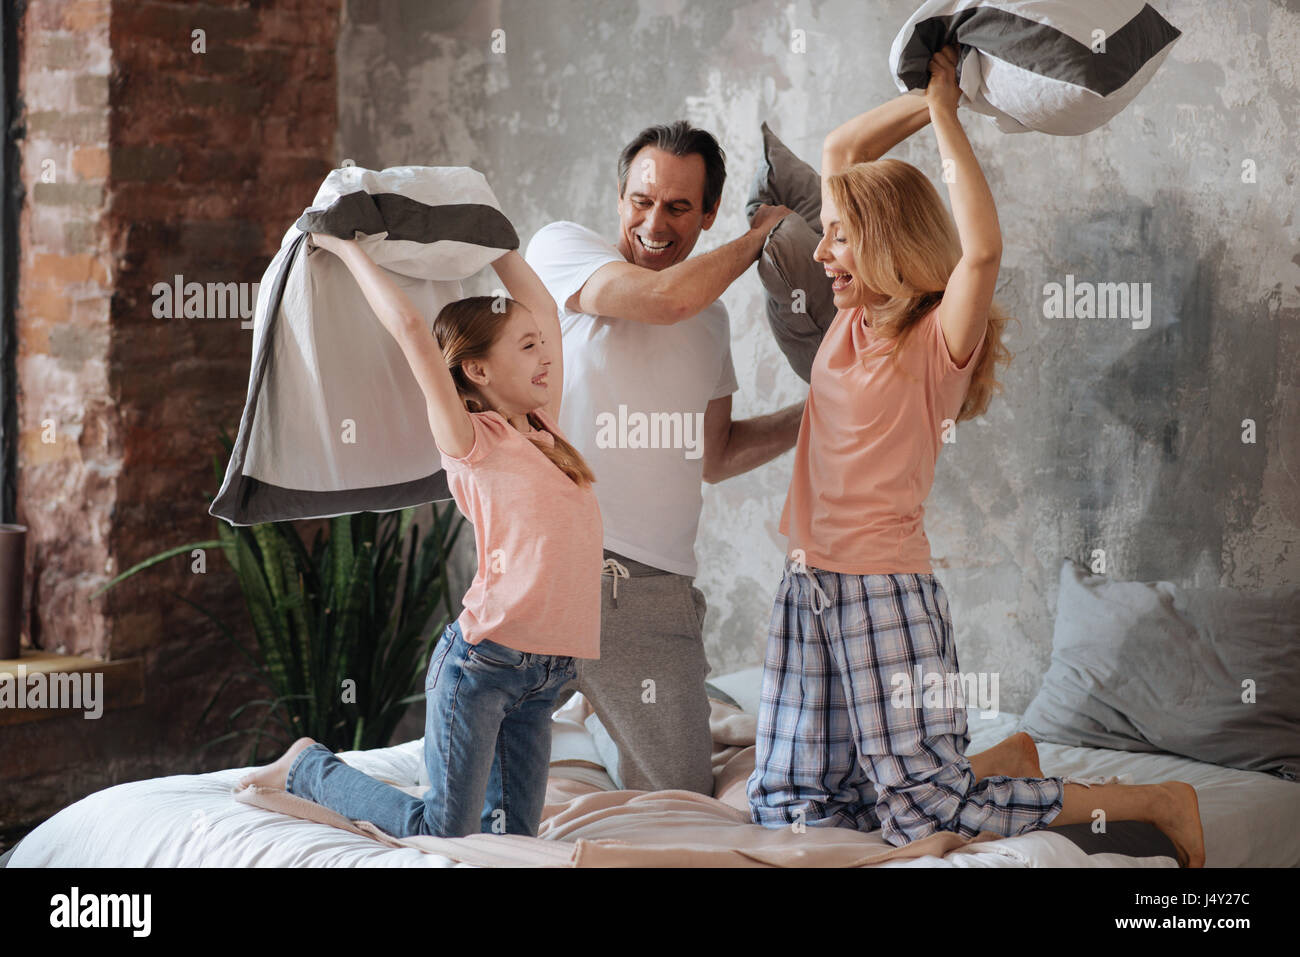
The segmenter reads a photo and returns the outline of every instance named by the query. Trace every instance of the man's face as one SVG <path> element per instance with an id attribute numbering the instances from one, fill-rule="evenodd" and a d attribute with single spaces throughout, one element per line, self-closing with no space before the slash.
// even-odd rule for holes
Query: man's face
<path id="1" fill-rule="evenodd" d="M 645 146 L 630 164 L 625 190 L 618 203 L 620 218 L 620 252 L 631 262 L 651 269 L 663 269 L 685 259 L 697 241 L 700 231 L 712 227 L 718 208 L 708 211 L 702 209 L 706 169 L 703 157 L 697 153 L 681 157 L 652 146 Z"/>

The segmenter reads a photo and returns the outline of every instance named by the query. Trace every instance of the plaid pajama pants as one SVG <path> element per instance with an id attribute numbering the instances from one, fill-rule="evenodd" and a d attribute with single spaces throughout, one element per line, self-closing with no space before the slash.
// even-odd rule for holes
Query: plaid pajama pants
<path id="1" fill-rule="evenodd" d="M 971 837 L 984 830 L 1010 836 L 1045 827 L 1062 809 L 1063 785 L 1061 778 L 1032 779 L 990 776 L 977 783 L 965 754 L 970 741 L 964 701 L 914 705 L 911 693 L 896 694 L 895 676 L 902 673 L 914 684 L 917 664 L 923 674 L 956 675 L 959 670 L 946 593 L 932 573 L 849 575 L 808 567 L 788 559 L 771 616 L 757 727 L 756 767 L 747 784 L 752 821 L 771 828 L 797 824 L 882 830 L 884 839 L 897 846 L 946 829 Z"/>

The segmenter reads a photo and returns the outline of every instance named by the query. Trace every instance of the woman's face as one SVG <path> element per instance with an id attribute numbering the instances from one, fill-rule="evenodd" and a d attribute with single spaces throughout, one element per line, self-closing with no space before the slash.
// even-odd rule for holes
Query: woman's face
<path id="1" fill-rule="evenodd" d="M 839 213 L 828 190 L 823 189 L 821 209 L 822 238 L 814 253 L 814 259 L 824 265 L 827 275 L 832 281 L 833 300 L 837 309 L 851 309 L 863 303 L 860 284 L 853 274 L 855 267 L 853 262 L 851 249 L 841 223 Z"/>
<path id="2" fill-rule="evenodd" d="M 493 407 L 511 414 L 526 414 L 551 401 L 549 374 L 551 359 L 550 349 L 559 345 L 545 341 L 533 315 L 523 305 L 510 305 L 510 314 L 481 367 L 487 378 L 487 383 L 480 383 L 472 371 L 469 376 Z"/>

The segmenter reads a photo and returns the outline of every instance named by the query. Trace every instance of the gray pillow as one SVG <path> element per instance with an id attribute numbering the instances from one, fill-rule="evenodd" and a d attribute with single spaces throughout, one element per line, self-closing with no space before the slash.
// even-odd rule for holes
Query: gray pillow
<path id="1" fill-rule="evenodd" d="M 782 220 L 768 235 L 758 263 L 759 277 L 767 294 L 766 310 L 768 321 L 778 345 L 796 373 L 807 383 L 815 354 L 836 313 L 831 287 L 823 266 L 811 257 L 821 239 L 820 217 L 821 211 L 820 174 L 793 154 L 763 122 L 763 154 L 747 203 L 747 215 L 751 225 L 759 204 L 784 205 L 796 211 Z"/>
<path id="2" fill-rule="evenodd" d="M 1091 574 L 1069 559 L 1062 565 L 1051 662 L 1041 688 L 1018 726 L 1036 739 L 1065 745 L 1147 752 L 1163 751 L 1218 765 L 1277 774 L 1288 780 L 1300 779 L 1300 657 L 1296 652 L 1300 626 L 1300 585 L 1241 592 L 1230 588 L 1181 588 L 1168 582 L 1122 582 Z M 1253 681 L 1255 702 L 1243 703 L 1245 681 Z"/>

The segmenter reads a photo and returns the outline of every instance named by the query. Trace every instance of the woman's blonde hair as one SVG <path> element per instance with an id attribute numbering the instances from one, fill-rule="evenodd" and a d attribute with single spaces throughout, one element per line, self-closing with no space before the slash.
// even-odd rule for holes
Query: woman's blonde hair
<path id="1" fill-rule="evenodd" d="M 931 181 L 916 167 L 901 160 L 889 158 L 855 164 L 826 178 L 826 187 L 837 209 L 855 265 L 854 276 L 868 294 L 877 293 L 889 298 L 884 305 L 872 307 L 873 328 L 879 336 L 898 340 L 890 351 L 895 361 L 918 320 L 939 303 L 962 251 L 954 223 Z M 994 393 L 1003 391 L 995 376 L 995 363 L 1008 363 L 1013 356 L 1002 343 L 1004 325 L 1013 320 L 995 303 L 990 306 L 985 344 L 979 356 L 967 360 L 977 362 L 957 422 L 984 414 Z"/>
<path id="2" fill-rule="evenodd" d="M 521 306 L 516 300 L 491 296 L 475 296 L 454 301 L 443 307 L 434 321 L 433 332 L 459 395 L 470 413 L 493 411 L 487 402 L 465 375 L 462 362 L 486 359 L 514 309 Z M 560 435 L 550 432 L 535 413 L 529 412 L 527 418 L 534 428 L 552 435 L 555 445 L 534 441 L 537 448 L 576 484 L 586 487 L 594 483 L 595 477 L 590 468 L 577 450 Z M 493 305 L 503 301 L 509 305 L 503 309 Z"/>

